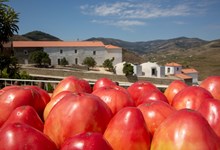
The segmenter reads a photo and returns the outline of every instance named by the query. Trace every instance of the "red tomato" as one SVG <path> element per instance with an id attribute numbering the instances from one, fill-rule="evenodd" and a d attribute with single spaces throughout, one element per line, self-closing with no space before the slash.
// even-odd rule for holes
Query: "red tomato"
<path id="1" fill-rule="evenodd" d="M 220 149 L 220 142 L 219 138 L 212 129 L 206 120 L 202 116 L 201 114 L 193 110 L 187 109 L 182 109 L 175 112 L 162 122 L 155 132 L 151 143 L 151 150 L 162 150 L 160 149 L 174 150 L 216 150 Z"/>
<path id="2" fill-rule="evenodd" d="M 93 132 L 86 132 L 84 133 L 78 134 L 72 137 L 67 139 L 63 144 L 61 148 L 61 150 L 112 150 L 112 149 L 109 143 L 104 139 L 102 134 L 101 133 Z"/>
<path id="3" fill-rule="evenodd" d="M 108 78 L 100 78 L 97 80 L 96 81 L 93 87 L 93 91 L 94 91 L 99 88 L 101 87 L 112 86 L 116 85 L 117 84 L 110 79 Z"/>
<path id="4" fill-rule="evenodd" d="M 46 93 L 48 92 L 43 89 L 37 86 L 23 86 L 26 88 L 33 88 L 34 89 L 40 94 L 43 101 L 44 107 L 45 107 L 50 100 L 50 97 L 48 93 Z"/>
<path id="5" fill-rule="evenodd" d="M 213 129 L 220 138 L 220 101 L 216 99 L 208 99 L 204 101 L 200 106 L 197 111 L 201 113 L 203 116 L 208 122 Z"/>
<path id="6" fill-rule="evenodd" d="M 13 124 L 9 124 L 3 128 L 0 129 L 0 146 L 2 150 L 22 150 L 26 149 L 45 150 L 57 150 L 55 143 L 52 141 L 40 131 L 26 124 L 18 123 L 11 123 Z"/>
<path id="7" fill-rule="evenodd" d="M 166 96 L 169 103 L 170 104 L 172 104 L 173 99 L 175 95 L 183 89 L 187 87 L 187 84 L 185 82 L 178 80 L 174 80 L 174 81 L 170 83 L 164 92 L 165 97 Z"/>
<path id="8" fill-rule="evenodd" d="M 130 96 L 130 95 L 119 89 L 117 89 L 110 87 L 102 87 L 97 89 L 91 93 L 99 97 L 108 105 L 111 110 L 114 116 L 119 110 L 120 110 L 125 107 L 130 106 L 135 106 L 134 102 Z"/>
<path id="9" fill-rule="evenodd" d="M 52 95 L 51 98 L 52 98 L 58 94 L 59 93 L 63 91 L 81 92 L 86 92 L 85 85 L 82 86 L 81 84 L 82 82 L 81 80 L 74 76 L 69 76 L 67 77 L 66 77 L 62 80 L 61 80 L 54 90 Z"/>
<path id="10" fill-rule="evenodd" d="M 173 113 L 174 113 L 175 109 L 167 103 L 162 101 L 149 100 L 144 103 L 140 104 L 138 107 L 138 109 L 140 109 L 144 117 L 147 126 L 152 136 L 156 130 L 161 123 L 170 115 Z"/>
<path id="11" fill-rule="evenodd" d="M 151 100 L 158 101 L 162 101 L 168 103 L 168 101 L 165 95 L 160 91 L 156 89 L 157 90 L 153 90 L 147 91 L 140 96 L 137 101 L 136 104 L 139 105 L 145 102 L 146 101 Z"/>
<path id="12" fill-rule="evenodd" d="M 159 90 L 155 85 L 150 82 L 146 81 L 137 81 L 127 88 L 127 89 L 130 94 L 136 105 L 136 106 L 138 105 L 137 102 L 140 96 L 146 92 L 149 91 L 155 90 Z"/>
<path id="13" fill-rule="evenodd" d="M 26 105 L 27 106 L 22 106 L 18 107 L 12 111 L 9 117 L 4 123 L 2 126 L 2 128 L 5 126 L 9 125 L 7 124 L 15 123 L 17 122 L 26 124 L 31 126 L 39 130 L 39 131 L 43 131 L 44 125 L 41 119 L 34 108 L 32 106 Z"/>
<path id="14" fill-rule="evenodd" d="M 150 149 L 151 136 L 146 126 L 143 115 L 139 109 L 135 107 L 126 107 L 122 109 L 112 118 L 112 119 L 109 123 L 107 128 L 104 134 L 105 139 L 108 141 L 114 150 L 146 150 Z"/>
<path id="15" fill-rule="evenodd" d="M 40 107 L 42 102 L 42 100 L 39 94 L 39 93 L 32 89 L 29 89 L 21 87 L 17 87 L 6 90 L 2 93 L 0 97 L 0 126 L 6 121 L 12 111 L 16 108 L 20 106 L 26 105 L 30 105 L 33 106 L 39 115 L 40 117 L 42 114 L 42 112 L 44 108 Z"/>
<path id="16" fill-rule="evenodd" d="M 43 116 L 44 118 L 44 120 L 46 120 L 49 113 L 53 107 L 55 105 L 64 97 L 69 95 L 70 94 L 74 93 L 70 91 L 63 91 L 59 93 L 51 99 L 51 100 L 46 106 L 44 110 Z"/>
<path id="17" fill-rule="evenodd" d="M 112 117 L 112 113 L 109 107 L 97 96 L 91 94 L 85 93 L 74 93 L 72 94 L 67 96 L 57 103 L 50 112 L 45 122 L 44 129 L 44 133 L 50 137 L 56 144 L 59 148 L 67 138 L 83 132 L 98 132 L 103 133 L 105 130 L 109 122 Z"/>
<path id="18" fill-rule="evenodd" d="M 200 86 L 206 89 L 212 94 L 214 98 L 220 100 L 220 76 L 210 76 L 208 77 L 204 80 L 201 82 Z"/>
<path id="19" fill-rule="evenodd" d="M 84 90 L 83 91 L 87 93 L 91 93 L 92 91 L 92 89 L 88 81 L 84 80 L 85 79 L 81 79 L 80 78 L 79 83 Z"/>
<path id="20" fill-rule="evenodd" d="M 178 110 L 180 109 L 187 108 L 191 109 L 196 110 L 199 108 L 203 101 L 207 99 L 208 98 L 213 98 L 210 92 L 205 89 L 201 87 L 193 86 L 189 86 L 185 88 L 178 93 L 177 93 L 172 102 L 172 106 L 176 109 Z"/>

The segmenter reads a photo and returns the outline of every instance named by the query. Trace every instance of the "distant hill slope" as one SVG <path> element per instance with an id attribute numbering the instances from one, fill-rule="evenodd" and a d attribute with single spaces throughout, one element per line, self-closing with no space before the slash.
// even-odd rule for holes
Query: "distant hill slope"
<path id="1" fill-rule="evenodd" d="M 60 39 L 47 33 L 46 33 L 39 31 L 31 31 L 33 32 L 28 32 L 28 33 L 21 35 L 24 37 L 30 39 L 34 41 L 61 41 Z"/>
<path id="2" fill-rule="evenodd" d="M 186 68 L 195 68 L 199 73 L 199 80 L 202 80 L 208 76 L 215 75 L 220 75 L 220 40 L 208 41 L 203 40 L 196 38 L 190 38 L 182 37 L 178 38 L 164 40 L 159 40 L 143 42 L 128 42 L 116 39 L 102 38 L 92 38 L 87 40 L 99 40 L 106 44 L 111 44 L 122 47 L 127 50 L 123 52 L 123 60 L 133 63 L 138 63 L 150 61 L 152 62 L 156 62 L 159 64 L 163 65 L 169 62 L 176 62 L 182 64 Z"/>
<path id="3" fill-rule="evenodd" d="M 106 44 L 111 44 L 122 47 L 123 48 L 136 53 L 143 54 L 147 52 L 164 51 L 172 49 L 176 49 L 183 50 L 191 48 L 196 47 L 203 45 L 207 43 L 208 42 L 197 38 L 192 38 L 180 37 L 178 38 L 171 39 L 165 40 L 158 40 L 142 42 L 129 42 L 116 39 L 108 38 L 91 38 L 86 40 L 91 41 L 101 41 Z"/>

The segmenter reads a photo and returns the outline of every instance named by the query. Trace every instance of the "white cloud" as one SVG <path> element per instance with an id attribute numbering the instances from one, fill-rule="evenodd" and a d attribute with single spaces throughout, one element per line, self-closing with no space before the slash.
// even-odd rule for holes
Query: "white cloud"
<path id="1" fill-rule="evenodd" d="M 119 27 L 125 30 L 132 30 L 131 27 L 136 26 L 142 26 L 146 24 L 145 22 L 136 20 L 117 20 L 119 21 L 113 20 L 92 20 L 93 23 L 96 23 L 109 25 Z"/>
<path id="2" fill-rule="evenodd" d="M 145 25 L 147 20 L 152 18 L 179 17 L 186 17 L 184 16 L 203 14 L 207 11 L 208 5 L 210 5 L 207 0 L 203 0 L 199 3 L 195 0 L 185 0 L 179 1 L 165 0 L 167 1 L 161 0 L 149 0 L 145 1 L 141 0 L 125 0 L 124 2 L 104 3 L 102 3 L 94 5 L 85 5 L 81 6 L 81 9 L 82 13 L 93 17 L 95 19 L 91 22 L 106 24 L 123 28 L 130 28 L 136 26 L 140 26 Z M 184 24 L 184 22 L 174 22 L 177 24 Z"/>
<path id="3" fill-rule="evenodd" d="M 143 3 L 125 2 L 116 2 L 114 3 L 107 3 L 100 5 L 90 5 L 92 6 L 87 5 L 81 6 L 81 10 L 86 14 L 90 14 L 98 16 L 112 16 L 122 18 L 131 18 L 135 19 L 137 18 L 142 19 L 155 18 L 160 17 L 179 16 L 183 16 L 188 15 L 190 14 L 190 10 L 187 5 L 181 4 L 170 7 L 163 7 L 165 6 L 150 3 L 142 2 Z"/>

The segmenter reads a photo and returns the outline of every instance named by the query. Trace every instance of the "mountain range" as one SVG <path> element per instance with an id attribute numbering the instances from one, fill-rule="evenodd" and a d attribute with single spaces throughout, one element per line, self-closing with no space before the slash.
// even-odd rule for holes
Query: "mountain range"
<path id="1" fill-rule="evenodd" d="M 136 42 L 132 42 L 124 41 L 119 39 L 98 37 L 98 38 L 93 37 L 85 41 L 101 41 L 105 44 L 110 44 L 124 48 L 123 49 L 123 61 L 134 63 L 140 63 L 149 61 L 153 62 L 157 62 L 159 64 L 163 65 L 169 62 L 174 62 L 182 64 L 184 68 L 192 68 L 196 69 L 199 73 L 199 79 L 202 80 L 208 76 L 215 75 L 220 75 L 220 39 L 209 41 L 204 40 L 197 38 L 180 37 L 171 39 L 163 40 L 144 41 Z M 52 41 L 61 41 L 61 39 L 47 33 L 39 31 L 34 31 L 21 35 L 15 35 L 12 40 L 30 40 L 43 41 L 47 40 Z"/>

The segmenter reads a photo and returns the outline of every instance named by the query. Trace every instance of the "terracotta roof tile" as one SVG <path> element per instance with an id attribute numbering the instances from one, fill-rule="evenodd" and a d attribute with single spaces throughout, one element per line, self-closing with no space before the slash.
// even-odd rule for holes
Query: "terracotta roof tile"
<path id="1" fill-rule="evenodd" d="M 73 42 L 69 41 L 13 41 L 13 47 L 43 47 L 102 47 L 106 46 L 101 42 L 99 41 L 71 41 Z"/>
<path id="2" fill-rule="evenodd" d="M 192 68 L 188 68 L 186 69 L 185 69 L 180 70 L 184 73 L 198 73 L 198 71 Z"/>
<path id="3" fill-rule="evenodd" d="M 116 49 L 121 48 L 113 45 L 105 45 L 105 48 L 110 49 Z"/>
<path id="4" fill-rule="evenodd" d="M 175 74 L 176 77 L 183 79 L 191 79 L 193 77 L 183 74 Z"/>
<path id="5" fill-rule="evenodd" d="M 183 65 L 173 62 L 169 63 L 168 63 L 164 66 L 171 66 L 178 67 Z"/>

